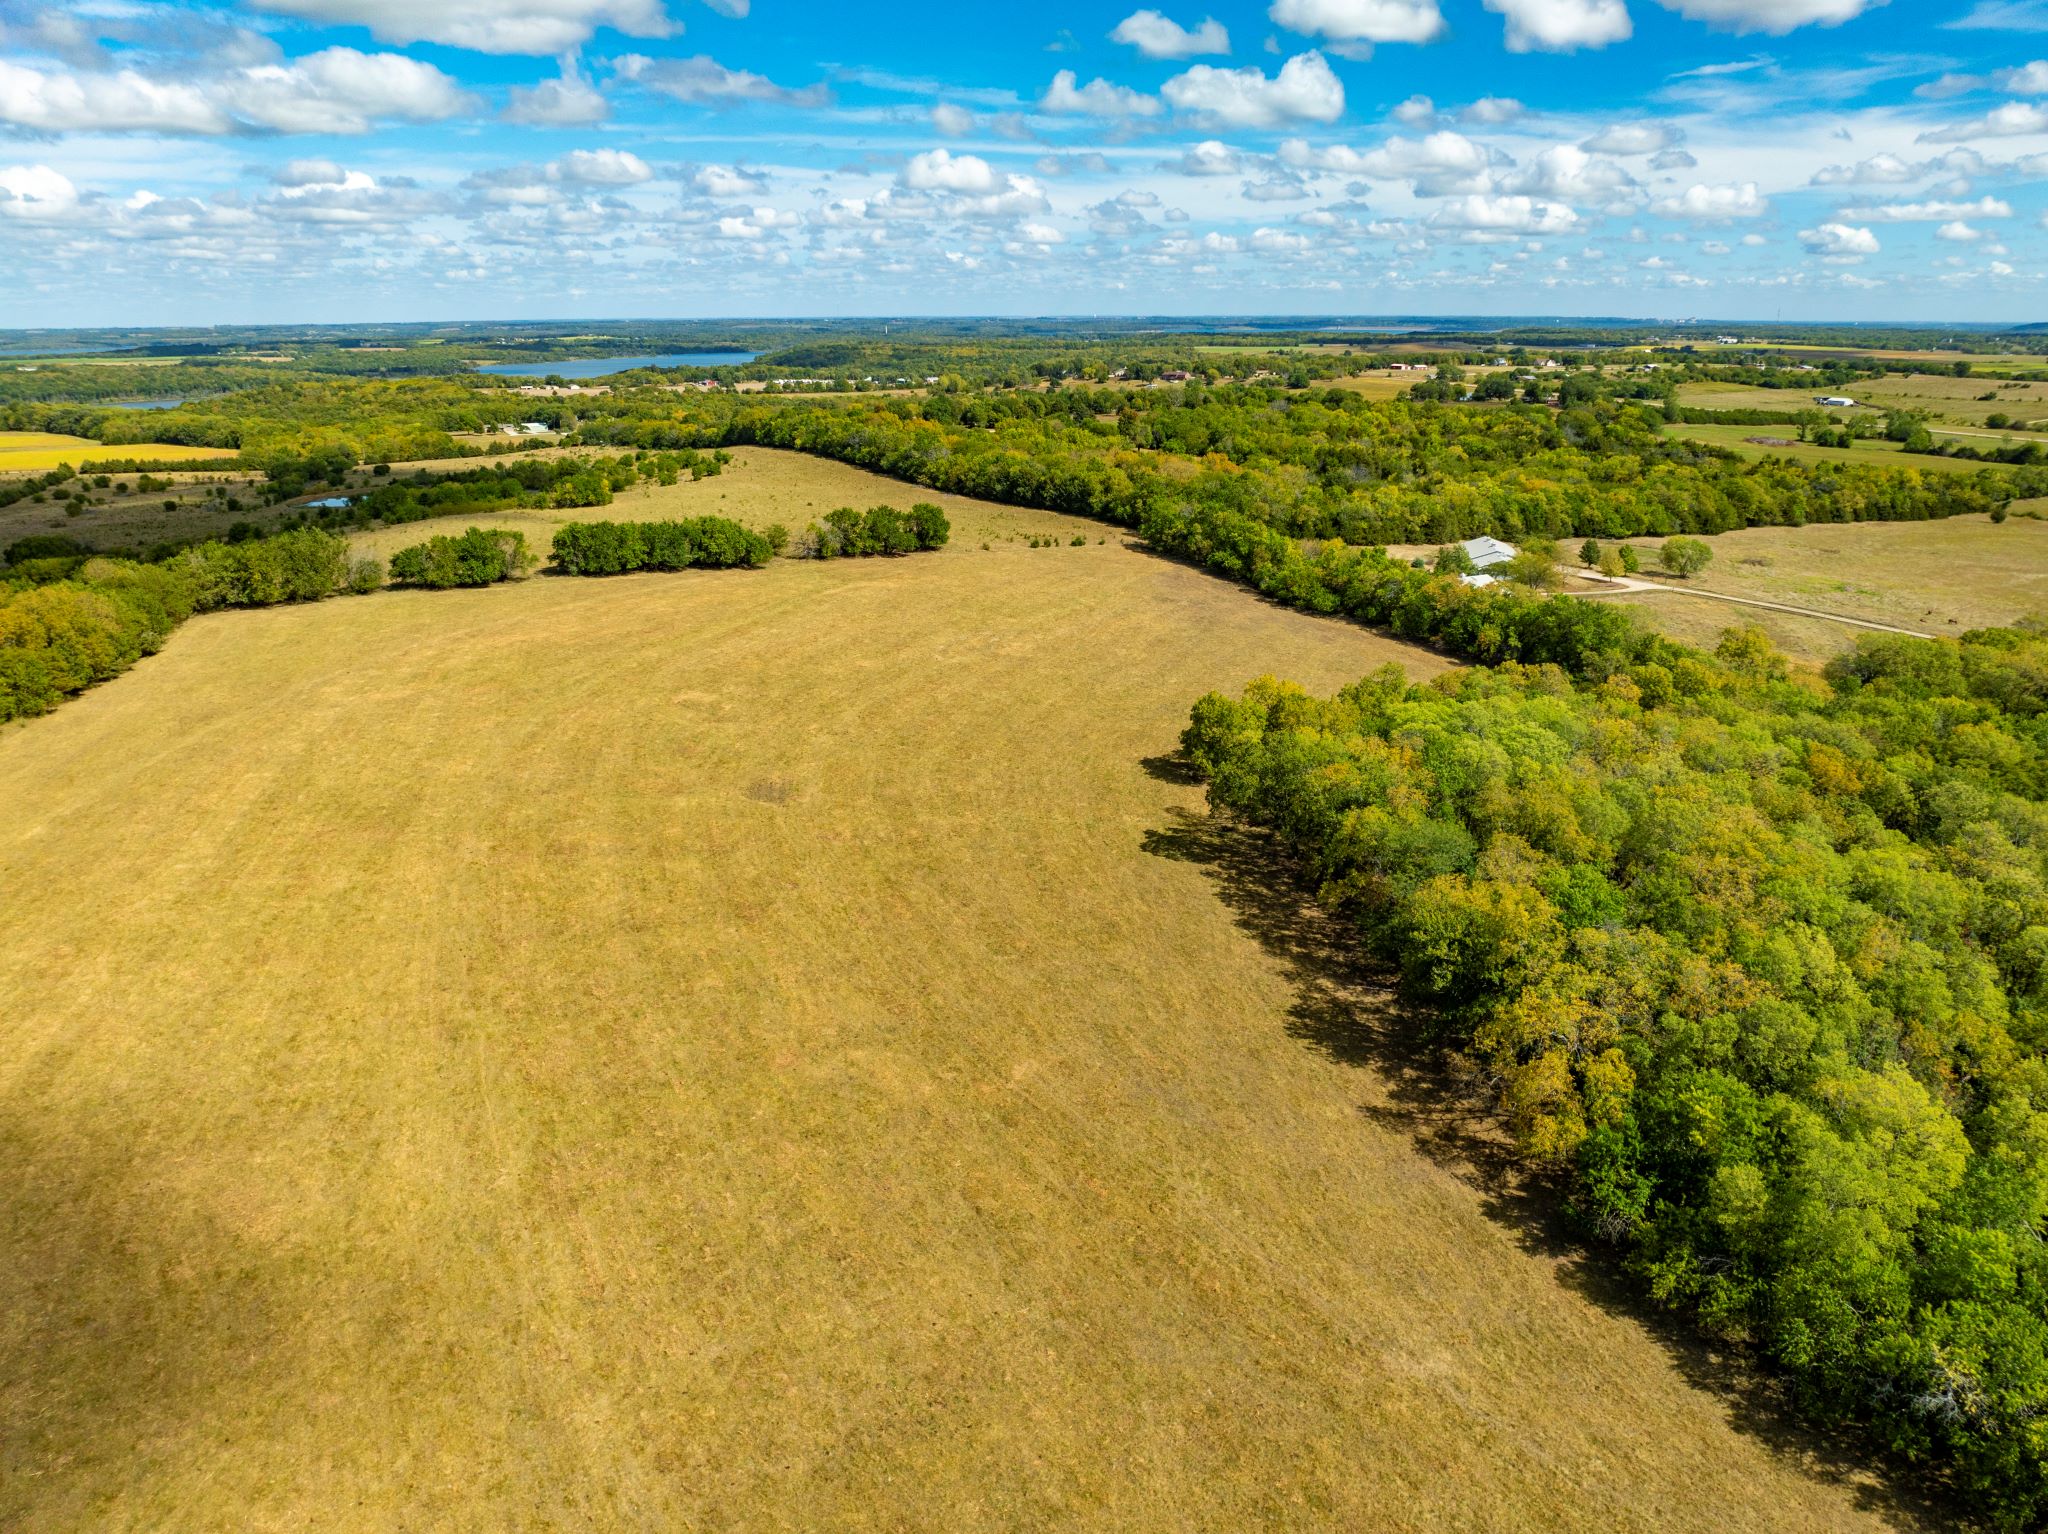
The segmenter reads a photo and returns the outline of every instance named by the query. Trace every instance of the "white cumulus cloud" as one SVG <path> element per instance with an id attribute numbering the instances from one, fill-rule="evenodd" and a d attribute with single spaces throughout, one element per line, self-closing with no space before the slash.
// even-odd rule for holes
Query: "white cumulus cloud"
<path id="1" fill-rule="evenodd" d="M 1782 35 L 1806 25 L 1837 26 L 1885 0 L 1659 0 L 1660 4 L 1688 18 L 1739 33 Z"/>
<path id="2" fill-rule="evenodd" d="M 758 196 L 768 189 L 765 176 L 738 167 L 714 164 L 699 167 L 690 175 L 690 184 L 698 191 L 709 197 L 721 199 Z"/>
<path id="3" fill-rule="evenodd" d="M 1483 0 L 1486 8 L 1506 18 L 1505 45 L 1509 52 L 1570 52 L 1582 49 L 1598 49 L 1632 36 L 1632 22 L 1623 0 Z"/>
<path id="4" fill-rule="evenodd" d="M 0 216 L 28 219 L 59 217 L 70 212 L 79 202 L 78 190 L 69 179 L 46 164 L 0 167 L 0 208 Z"/>
<path id="5" fill-rule="evenodd" d="M 1274 22 L 1290 31 L 1329 39 L 1332 43 L 1427 43 L 1444 33 L 1446 24 L 1435 0 L 1276 0 L 1267 13 Z"/>
<path id="6" fill-rule="evenodd" d="M 1960 143 L 1974 138 L 2023 136 L 2048 132 L 2048 109 L 2028 102 L 2008 102 L 1983 116 L 1921 134 L 1920 141 L 1934 143 Z"/>
<path id="7" fill-rule="evenodd" d="M 1158 100 L 1141 92 L 1098 78 L 1081 87 L 1073 70 L 1060 70 L 1056 75 L 1039 103 L 1041 109 L 1050 113 L 1087 115 L 1105 118 L 1121 118 L 1158 115 L 1162 109 Z"/>
<path id="8" fill-rule="evenodd" d="M 677 100 L 693 104 L 729 106 L 745 102 L 768 102 L 801 106 L 822 105 L 826 94 L 821 88 L 789 89 L 758 73 L 727 68 L 705 54 L 682 59 L 656 59 L 630 53 L 612 61 L 617 77 L 634 82 Z"/>
<path id="9" fill-rule="evenodd" d="M 1177 112 L 1229 127 L 1270 128 L 1294 121 L 1333 122 L 1342 114 L 1345 100 L 1342 85 L 1320 53 L 1313 51 L 1288 59 L 1271 79 L 1256 67 L 1229 69 L 1199 64 L 1164 84 L 1161 94 Z"/>
<path id="10" fill-rule="evenodd" d="M 1870 229 L 1829 221 L 1811 229 L 1799 231 L 1798 237 L 1803 247 L 1808 253 L 1831 257 L 1858 257 L 1878 253 L 1881 245 Z"/>
<path id="11" fill-rule="evenodd" d="M 262 9 L 325 24 L 363 26 L 383 40 L 396 43 L 438 43 L 494 54 L 560 55 L 585 44 L 601 25 L 640 38 L 667 38 L 679 30 L 668 18 L 661 0 L 261 0 Z"/>
<path id="12" fill-rule="evenodd" d="M 1182 59 L 1203 55 L 1226 55 L 1231 51 L 1227 28 L 1212 18 L 1206 18 L 1193 29 L 1185 28 L 1156 10 L 1145 9 L 1135 12 L 1119 24 L 1110 35 L 1113 41 L 1134 47 L 1147 57 L 1157 59 Z"/>
<path id="13" fill-rule="evenodd" d="M 1520 195 L 1471 194 L 1445 202 L 1428 220 L 1433 227 L 1501 234 L 1562 234 L 1575 228 L 1579 221 L 1575 212 L 1567 206 Z"/>
<path id="14" fill-rule="evenodd" d="M 2013 209 L 2007 201 L 1987 195 L 1972 202 L 1958 201 L 1933 201 L 1881 204 L 1842 209 L 1841 217 L 1881 222 L 1940 222 L 1971 218 L 1995 219 L 2012 217 Z"/>
<path id="15" fill-rule="evenodd" d="M 977 193 L 992 191 L 996 184 L 995 172 L 987 161 L 970 154 L 956 156 L 944 149 L 935 149 L 915 156 L 907 165 L 900 176 L 901 185 L 914 190 Z"/>
<path id="16" fill-rule="evenodd" d="M 175 79 L 160 79 L 133 69 L 93 72 L 38 69 L 0 59 L 0 123 L 40 133 L 107 132 L 208 135 L 263 132 L 361 134 L 378 121 L 436 121 L 459 115 L 475 105 L 454 79 L 432 65 L 393 53 L 369 53 L 335 46 L 291 61 L 265 63 Z"/>
<path id="17" fill-rule="evenodd" d="M 1223 176 L 1237 174 L 1244 166 L 1243 158 L 1237 150 L 1217 140 L 1206 140 L 1189 147 L 1178 160 L 1164 163 L 1161 168 L 1192 176 Z"/>
<path id="18" fill-rule="evenodd" d="M 530 87 L 513 87 L 508 94 L 508 103 L 502 115 L 507 122 L 533 126 L 583 126 L 603 121 L 609 116 L 609 106 L 603 94 L 584 79 L 572 63 L 565 62 L 561 76 Z"/>
<path id="19" fill-rule="evenodd" d="M 569 184 L 593 186 L 625 186 L 643 183 L 653 178 L 653 172 L 641 158 L 629 152 L 611 148 L 593 150 L 575 150 L 552 163 L 551 170 L 555 178 Z"/>
<path id="20" fill-rule="evenodd" d="M 1678 196 L 1659 200 L 1654 206 L 1655 212 L 1668 217 L 1715 221 L 1758 216 L 1768 210 L 1768 201 L 1761 196 L 1756 182 L 1744 182 L 1737 184 L 1694 184 Z"/>
<path id="21" fill-rule="evenodd" d="M 1677 130 L 1663 123 L 1638 121 L 1610 124 L 1583 142 L 1581 147 L 1593 152 L 1627 156 L 1653 154 L 1665 149 L 1678 141 L 1680 135 Z"/>

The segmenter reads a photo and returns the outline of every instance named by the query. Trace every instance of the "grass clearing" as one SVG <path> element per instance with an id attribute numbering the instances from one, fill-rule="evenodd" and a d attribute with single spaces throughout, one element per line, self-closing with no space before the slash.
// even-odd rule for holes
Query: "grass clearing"
<path id="1" fill-rule="evenodd" d="M 1748 1409 L 1695 1381 L 1716 1371 L 1607 1305 L 1464 1157 L 1481 1153 L 1397 1071 L 1367 1064 L 1385 1001 L 1322 963 L 1313 914 L 1263 888 L 1160 758 L 1198 693 L 1272 670 L 1326 691 L 1391 658 L 1428 672 L 1440 661 L 1344 624 L 1286 611 L 1063 517 L 961 508 L 953 547 L 932 556 L 366 598 L 196 619 L 136 670 L 0 738 L 0 1125 L 11 1170 L 0 1191 L 0 1526 L 25 1529 L 523 1527 L 1855 1530 L 1905 1526 L 1880 1489 L 1815 1468 L 1736 1425 Z M 723 491 L 732 514 L 842 499 L 842 467 L 751 455 L 740 473 L 675 492 Z M 1034 551 L 1000 536 L 1031 517 L 1089 537 Z"/>

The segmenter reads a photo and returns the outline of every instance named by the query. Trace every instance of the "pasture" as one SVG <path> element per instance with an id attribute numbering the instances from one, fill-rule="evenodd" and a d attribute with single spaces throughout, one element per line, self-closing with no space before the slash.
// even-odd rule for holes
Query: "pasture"
<path id="1" fill-rule="evenodd" d="M 1931 454 L 1902 455 L 1898 444 L 1882 438 L 1862 438 L 1845 449 L 1795 441 L 1797 427 L 1666 424 L 1663 428 L 1666 435 L 1729 449 L 1744 457 L 1755 459 L 1780 457 L 1804 464 L 1844 463 L 1891 469 L 1913 469 L 1935 473 L 1975 472 L 1987 467 L 1982 462 L 1965 459 L 1950 459 Z M 1781 445 L 1750 440 L 1779 436 L 1789 439 Z"/>
<path id="2" fill-rule="evenodd" d="M 2048 522 L 2017 515 L 2000 525 L 1974 515 L 1924 522 L 1877 522 L 1744 529 L 1708 538 L 1715 557 L 1704 572 L 1688 581 L 1670 583 L 1675 592 L 1715 591 L 1950 636 L 2048 611 Z M 1632 606 L 1643 620 L 1685 642 L 1711 644 L 1721 629 L 1742 622 L 1764 627 L 1793 657 L 1816 662 L 1854 643 L 1855 629 L 1684 596 L 1655 594 L 1614 598 Z M 1629 539 L 1642 553 L 1646 572 L 1655 570 L 1653 552 L 1662 539 Z"/>
<path id="3" fill-rule="evenodd" d="M 269 526 L 281 512 L 269 509 L 258 510 L 258 482 L 250 476 L 200 471 L 168 471 L 152 474 L 153 479 L 168 482 L 169 488 L 141 493 L 134 475 L 113 475 L 110 488 L 91 488 L 94 505 L 81 510 L 75 500 L 57 501 L 46 493 L 41 502 L 29 497 L 0 508 L 0 550 L 23 535 L 60 533 L 101 549 L 145 549 L 159 542 L 198 539 L 221 534 L 237 521 L 254 521 Z M 232 507 L 207 495 L 216 486 L 238 503 Z"/>
<path id="4" fill-rule="evenodd" d="M 1290 612 L 1054 515 L 953 502 L 954 545 L 932 556 L 360 598 L 196 619 L 134 671 L 0 738 L 0 1122 L 10 1170 L 0 1192 L 0 1525 L 12 1529 L 378 1528 L 1864 1530 L 1913 1526 L 1882 1492 L 1791 1437 L 1724 1366 L 1632 1319 L 1495 1177 L 1488 1136 L 1387 1040 L 1388 1000 L 1343 963 L 1335 935 L 1166 761 L 1194 697 L 1272 671 L 1325 691 L 1391 659 L 1425 676 L 1442 662 L 1345 624 Z M 914 498 L 849 469 L 751 454 L 733 477 L 674 489 L 679 506 L 798 525 L 808 504 Z M 1029 527 L 1087 539 L 1033 550 L 1010 536 Z"/>

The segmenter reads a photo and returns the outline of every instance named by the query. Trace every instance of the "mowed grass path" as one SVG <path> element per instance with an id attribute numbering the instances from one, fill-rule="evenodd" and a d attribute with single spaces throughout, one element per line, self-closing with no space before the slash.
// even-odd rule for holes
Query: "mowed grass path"
<path id="1" fill-rule="evenodd" d="M 934 557 L 369 598 L 196 620 L 135 671 L 0 740 L 0 1525 L 10 1530 L 567 1528 L 848 1529 L 1840 1530 L 1889 1526 L 1859 1486 L 1818 1478 L 1732 1424 L 1744 1409 L 1628 1318 L 1595 1302 L 1455 1165 L 1431 1157 L 1386 1080 L 1299 1037 L 1373 1001 L 1332 981 L 1310 997 L 1284 921 L 1240 922 L 1201 857 L 1200 791 L 1148 772 L 1199 693 L 1272 670 L 1325 690 L 1409 651 L 1117 545 L 984 551 L 966 540 Z"/>

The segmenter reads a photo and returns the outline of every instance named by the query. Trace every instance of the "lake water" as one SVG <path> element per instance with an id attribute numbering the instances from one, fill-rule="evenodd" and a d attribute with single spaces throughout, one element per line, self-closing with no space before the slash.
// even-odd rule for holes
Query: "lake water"
<path id="1" fill-rule="evenodd" d="M 165 398 L 152 400 L 107 402 L 109 408 L 129 410 L 164 410 L 174 408 L 186 402 L 181 398 Z"/>
<path id="2" fill-rule="evenodd" d="M 514 377 L 542 377 L 553 375 L 568 379 L 590 379 L 641 368 L 702 368 L 743 365 L 761 354 L 741 351 L 693 352 L 607 358 L 573 359 L 554 362 L 525 362 L 489 364 L 478 368 L 484 374 Z"/>

